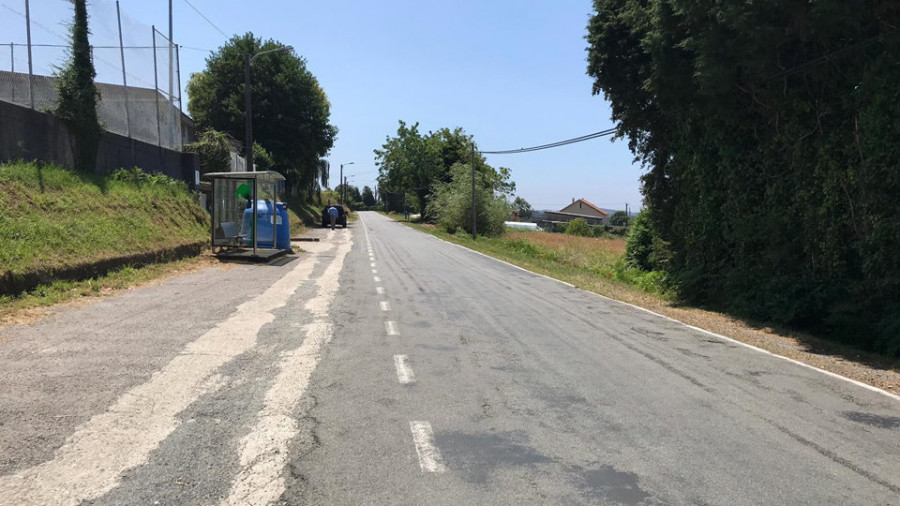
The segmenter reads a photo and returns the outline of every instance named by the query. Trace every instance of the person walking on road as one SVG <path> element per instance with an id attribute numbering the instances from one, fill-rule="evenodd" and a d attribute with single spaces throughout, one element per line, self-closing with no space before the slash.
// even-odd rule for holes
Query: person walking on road
<path id="1" fill-rule="evenodd" d="M 331 206 L 328 210 L 328 213 L 330 221 L 331 229 L 334 230 L 339 212 L 337 208 L 335 206 Z"/>

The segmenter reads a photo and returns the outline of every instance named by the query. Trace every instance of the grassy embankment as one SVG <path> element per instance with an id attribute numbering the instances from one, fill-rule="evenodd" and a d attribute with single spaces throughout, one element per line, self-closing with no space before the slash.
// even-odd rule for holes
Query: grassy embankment
<path id="1" fill-rule="evenodd" d="M 154 176 L 118 180 L 112 176 L 100 177 L 68 171 L 52 165 L 21 163 L 0 164 L 0 280 L 6 280 L 7 287 L 0 287 L 0 317 L 21 308 L 51 304 L 74 297 L 101 293 L 134 285 L 157 277 L 167 269 L 162 265 L 152 265 L 139 269 L 132 266 L 114 269 L 105 275 L 80 281 L 61 281 L 53 279 L 53 272 L 73 271 L 90 264 L 128 256 L 168 250 L 207 242 L 209 235 L 209 217 L 185 186 Z M 37 274 L 48 281 L 24 293 L 10 293 L 13 282 Z M 177 263 L 167 267 L 176 269 L 181 266 Z"/>

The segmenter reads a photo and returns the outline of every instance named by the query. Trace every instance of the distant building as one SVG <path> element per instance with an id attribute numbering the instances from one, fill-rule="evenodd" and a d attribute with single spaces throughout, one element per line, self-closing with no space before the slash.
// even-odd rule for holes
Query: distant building
<path id="1" fill-rule="evenodd" d="M 544 211 L 542 218 L 543 221 L 551 225 L 564 224 L 577 218 L 582 218 L 586 220 L 588 224 L 593 226 L 609 224 L 609 214 L 604 210 L 584 199 L 573 199 L 571 204 L 558 211 Z"/>

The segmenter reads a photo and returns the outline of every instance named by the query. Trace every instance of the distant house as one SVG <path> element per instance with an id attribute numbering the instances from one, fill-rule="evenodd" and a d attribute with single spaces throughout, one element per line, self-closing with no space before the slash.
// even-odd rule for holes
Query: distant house
<path id="1" fill-rule="evenodd" d="M 567 223 L 577 218 L 582 218 L 586 220 L 589 225 L 609 225 L 609 215 L 607 212 L 586 200 L 582 198 L 581 199 L 573 200 L 571 204 L 558 211 L 544 211 L 542 219 L 550 224 L 556 224 Z"/>

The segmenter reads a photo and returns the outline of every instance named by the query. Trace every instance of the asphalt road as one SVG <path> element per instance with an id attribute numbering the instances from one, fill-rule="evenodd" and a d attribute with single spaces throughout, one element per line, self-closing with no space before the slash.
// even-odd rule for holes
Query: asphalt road
<path id="1" fill-rule="evenodd" d="M 307 251 L 279 264 L 203 271 L 78 308 L 65 309 L 33 326 L 0 329 L 0 504 L 730 504 L 900 504 L 900 400 L 765 354 L 459 248 L 372 213 L 365 213 L 346 230 L 317 230 L 322 242 L 301 244 Z"/>

